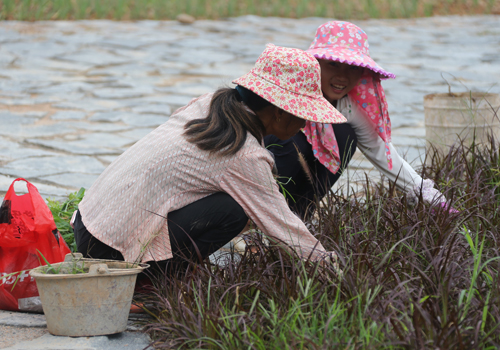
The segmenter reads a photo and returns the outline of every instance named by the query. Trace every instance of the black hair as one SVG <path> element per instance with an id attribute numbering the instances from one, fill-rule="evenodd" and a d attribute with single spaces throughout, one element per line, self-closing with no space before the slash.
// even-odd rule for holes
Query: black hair
<path id="1" fill-rule="evenodd" d="M 206 118 L 192 120 L 186 123 L 184 135 L 186 135 L 188 141 L 197 145 L 200 149 L 209 151 L 212 153 L 219 152 L 223 155 L 233 155 L 239 151 L 246 141 L 247 132 L 250 132 L 260 143 L 265 135 L 265 128 L 258 116 L 253 113 L 249 112 L 241 102 L 242 100 L 252 111 L 256 112 L 272 104 L 253 92 L 238 85 L 236 89 L 230 88 L 220 88 L 214 94 L 211 101 L 208 114 Z"/>

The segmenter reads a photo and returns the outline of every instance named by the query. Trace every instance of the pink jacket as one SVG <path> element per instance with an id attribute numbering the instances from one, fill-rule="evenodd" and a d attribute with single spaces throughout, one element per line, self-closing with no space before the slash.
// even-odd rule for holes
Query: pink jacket
<path id="1" fill-rule="evenodd" d="M 84 224 L 90 233 L 104 243 L 120 251 L 127 261 L 140 261 L 165 260 L 172 257 L 167 222 L 163 217 L 168 217 L 169 212 L 179 209 L 204 197 L 217 192 L 226 192 L 240 204 L 248 216 L 268 238 L 280 240 L 297 249 L 298 253 L 306 258 L 312 251 L 312 257 L 317 258 L 325 253 L 325 249 L 309 231 L 301 220 L 291 212 L 272 174 L 274 160 L 264 147 L 249 132 L 243 148 L 233 156 L 212 155 L 187 141 L 183 135 L 185 123 L 194 118 L 205 118 L 213 94 L 205 94 L 175 112 L 168 121 L 140 140 L 114 161 L 99 177 L 87 192 L 79 207 Z"/>

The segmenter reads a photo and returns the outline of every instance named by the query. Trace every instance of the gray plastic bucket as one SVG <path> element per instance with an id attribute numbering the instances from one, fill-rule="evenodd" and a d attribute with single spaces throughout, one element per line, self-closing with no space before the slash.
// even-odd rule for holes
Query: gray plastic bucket
<path id="1" fill-rule="evenodd" d="M 145 264 L 135 264 L 127 262 L 95 259 L 72 259 L 72 255 L 68 254 L 64 262 L 51 265 L 60 273 L 49 273 L 49 266 L 42 266 L 31 270 L 30 275 L 35 278 L 47 323 L 48 330 L 52 335 L 71 336 L 89 336 L 113 334 L 123 332 L 126 328 L 136 280 L 138 274 L 149 266 Z M 75 267 L 89 272 L 75 274 L 71 273 Z"/>
<path id="2" fill-rule="evenodd" d="M 440 151 L 447 154 L 451 146 L 456 145 L 459 140 L 464 141 L 466 145 L 470 145 L 475 134 L 476 143 L 483 143 L 488 142 L 489 135 L 493 135 L 498 141 L 500 137 L 500 95 L 496 94 L 473 92 L 472 93 L 448 94 L 449 93 L 431 94 L 424 96 L 425 130 L 426 130 L 427 152 L 431 151 L 430 142 Z"/>

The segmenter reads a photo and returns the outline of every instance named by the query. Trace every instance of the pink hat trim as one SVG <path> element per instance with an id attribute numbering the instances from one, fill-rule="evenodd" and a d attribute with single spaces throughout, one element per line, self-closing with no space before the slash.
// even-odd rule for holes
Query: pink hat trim
<path id="1" fill-rule="evenodd" d="M 312 53 L 314 57 L 319 58 L 317 59 L 322 59 L 340 62 L 341 63 L 345 63 L 370 69 L 370 70 L 381 75 L 380 79 L 390 79 L 388 78 L 395 79 L 396 75 L 387 71 L 386 71 L 379 66 L 374 67 L 369 65 L 369 64 L 360 63 L 356 61 L 346 60 L 348 59 L 335 58 L 331 56 L 324 54 L 321 55 L 319 54 Z M 314 50 L 308 50 L 308 52 L 312 51 Z"/>
<path id="2" fill-rule="evenodd" d="M 367 34 L 360 28 L 352 23 L 344 21 L 330 21 L 319 26 L 316 32 L 312 43 L 307 51 L 317 58 L 336 61 L 349 64 L 368 68 L 374 72 L 381 75 L 380 79 L 395 78 L 394 74 L 386 71 L 381 67 L 370 57 L 369 50 L 369 46 Z"/>

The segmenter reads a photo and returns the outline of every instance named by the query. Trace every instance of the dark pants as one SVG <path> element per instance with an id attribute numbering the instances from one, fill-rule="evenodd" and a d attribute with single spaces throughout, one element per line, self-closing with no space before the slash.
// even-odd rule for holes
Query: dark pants
<path id="1" fill-rule="evenodd" d="M 154 270 L 164 271 L 172 267 L 176 268 L 180 265 L 185 266 L 187 262 L 207 257 L 240 233 L 248 222 L 248 218 L 243 209 L 232 197 L 225 193 L 215 193 L 175 211 L 168 213 L 167 217 L 170 241 L 173 255 L 173 259 L 162 261 L 148 262 Z M 78 250 L 86 257 L 101 259 L 124 260 L 123 255 L 118 251 L 96 239 L 85 227 L 78 211 L 74 225 L 75 238 Z"/>
<path id="2" fill-rule="evenodd" d="M 290 208 L 302 218 L 308 218 L 315 210 L 316 199 L 321 199 L 339 178 L 351 159 L 356 149 L 357 143 L 357 137 L 352 127 L 348 123 L 342 124 L 332 124 L 338 145 L 341 163 L 341 166 L 337 173 L 333 174 L 314 157 L 312 146 L 307 140 L 306 136 L 301 132 L 297 133 L 294 137 L 284 141 L 280 140 L 274 135 L 269 135 L 264 138 L 265 145 L 274 155 L 279 176 L 285 190 L 292 196 L 293 200 L 289 199 L 288 201 Z M 300 164 L 295 144 L 304 157 L 311 172 L 313 179 L 313 184 L 308 178 L 306 173 Z"/>

